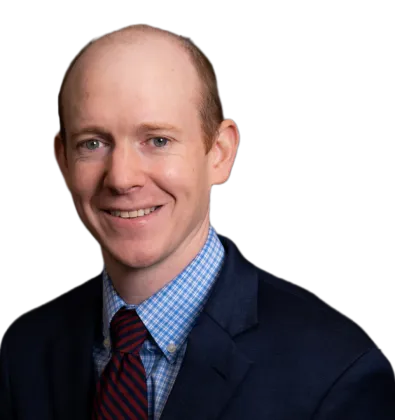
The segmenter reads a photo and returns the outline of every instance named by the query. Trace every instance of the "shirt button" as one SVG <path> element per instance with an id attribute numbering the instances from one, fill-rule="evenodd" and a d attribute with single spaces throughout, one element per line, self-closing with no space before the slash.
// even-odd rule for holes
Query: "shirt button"
<path id="1" fill-rule="evenodd" d="M 108 338 L 106 338 L 103 343 L 106 348 L 109 348 L 111 346 L 110 339 Z"/>
<path id="2" fill-rule="evenodd" d="M 177 348 L 175 344 L 174 343 L 170 343 L 167 347 L 168 352 L 173 353 L 177 350 Z"/>

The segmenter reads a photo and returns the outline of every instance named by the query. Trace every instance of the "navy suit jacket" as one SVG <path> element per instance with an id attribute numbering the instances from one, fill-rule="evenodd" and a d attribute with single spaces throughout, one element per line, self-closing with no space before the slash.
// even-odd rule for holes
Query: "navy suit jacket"
<path id="1" fill-rule="evenodd" d="M 288 420 L 395 420 L 395 382 L 393 370 L 385 357 L 368 336 L 354 323 L 305 290 L 263 271 L 246 260 L 232 241 L 219 234 L 226 251 L 226 259 L 221 273 L 206 305 L 188 338 L 187 350 L 179 373 L 161 417 L 165 420 L 238 420 L 243 419 Z M 95 386 L 92 352 L 93 341 L 101 338 L 102 294 L 101 274 L 78 287 L 50 302 L 20 317 L 9 327 L 2 341 L 0 359 L 0 419 L 7 420 L 89 420 Z"/>

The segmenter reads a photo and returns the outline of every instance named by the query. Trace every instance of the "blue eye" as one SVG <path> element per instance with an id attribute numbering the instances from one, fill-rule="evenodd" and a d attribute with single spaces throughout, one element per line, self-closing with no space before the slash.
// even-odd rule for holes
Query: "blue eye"
<path id="1" fill-rule="evenodd" d="M 82 142 L 77 145 L 78 148 L 87 148 L 89 150 L 93 150 L 97 149 L 97 147 L 91 148 L 86 146 L 90 143 L 97 142 L 95 143 L 100 143 L 100 141 L 95 139 L 91 139 Z"/>
<path id="2" fill-rule="evenodd" d="M 155 137 L 149 140 L 154 140 L 154 144 L 157 145 L 159 145 L 158 148 L 163 148 L 167 144 L 169 140 L 167 138 L 161 137 Z M 158 143 L 157 140 L 160 140 Z"/>

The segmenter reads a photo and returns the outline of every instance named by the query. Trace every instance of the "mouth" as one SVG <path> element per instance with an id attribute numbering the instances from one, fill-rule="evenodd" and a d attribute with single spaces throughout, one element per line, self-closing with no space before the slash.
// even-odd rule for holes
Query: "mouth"
<path id="1" fill-rule="evenodd" d="M 138 219 L 143 218 L 150 215 L 151 214 L 157 212 L 164 205 L 160 205 L 150 209 L 148 213 L 143 213 L 135 211 L 131 211 L 127 212 L 123 211 L 118 211 L 102 210 L 106 213 L 111 216 L 116 218 L 127 219 Z M 126 214 L 129 213 L 129 215 Z"/>
<path id="2" fill-rule="evenodd" d="M 165 206 L 160 204 L 160 206 L 156 206 L 154 210 L 148 213 L 143 215 L 139 215 L 135 216 L 136 212 L 129 212 L 133 214 L 126 217 L 126 212 L 122 212 L 123 216 L 119 214 L 120 212 L 116 212 L 108 210 L 103 210 L 101 211 L 105 218 L 112 226 L 120 229 L 135 228 L 140 228 L 151 225 L 154 221 L 156 219 L 160 216 L 162 208 Z"/>

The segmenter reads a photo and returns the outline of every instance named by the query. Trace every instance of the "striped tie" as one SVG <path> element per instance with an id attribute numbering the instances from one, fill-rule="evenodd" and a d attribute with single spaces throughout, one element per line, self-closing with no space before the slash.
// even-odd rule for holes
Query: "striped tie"
<path id="1" fill-rule="evenodd" d="M 92 420 L 148 420 L 148 413 L 146 374 L 139 353 L 143 343 L 147 337 L 148 332 L 135 310 L 127 310 L 123 308 L 115 314 L 110 326 L 112 341 L 112 357 L 104 370 L 98 383 L 94 404 Z"/>

